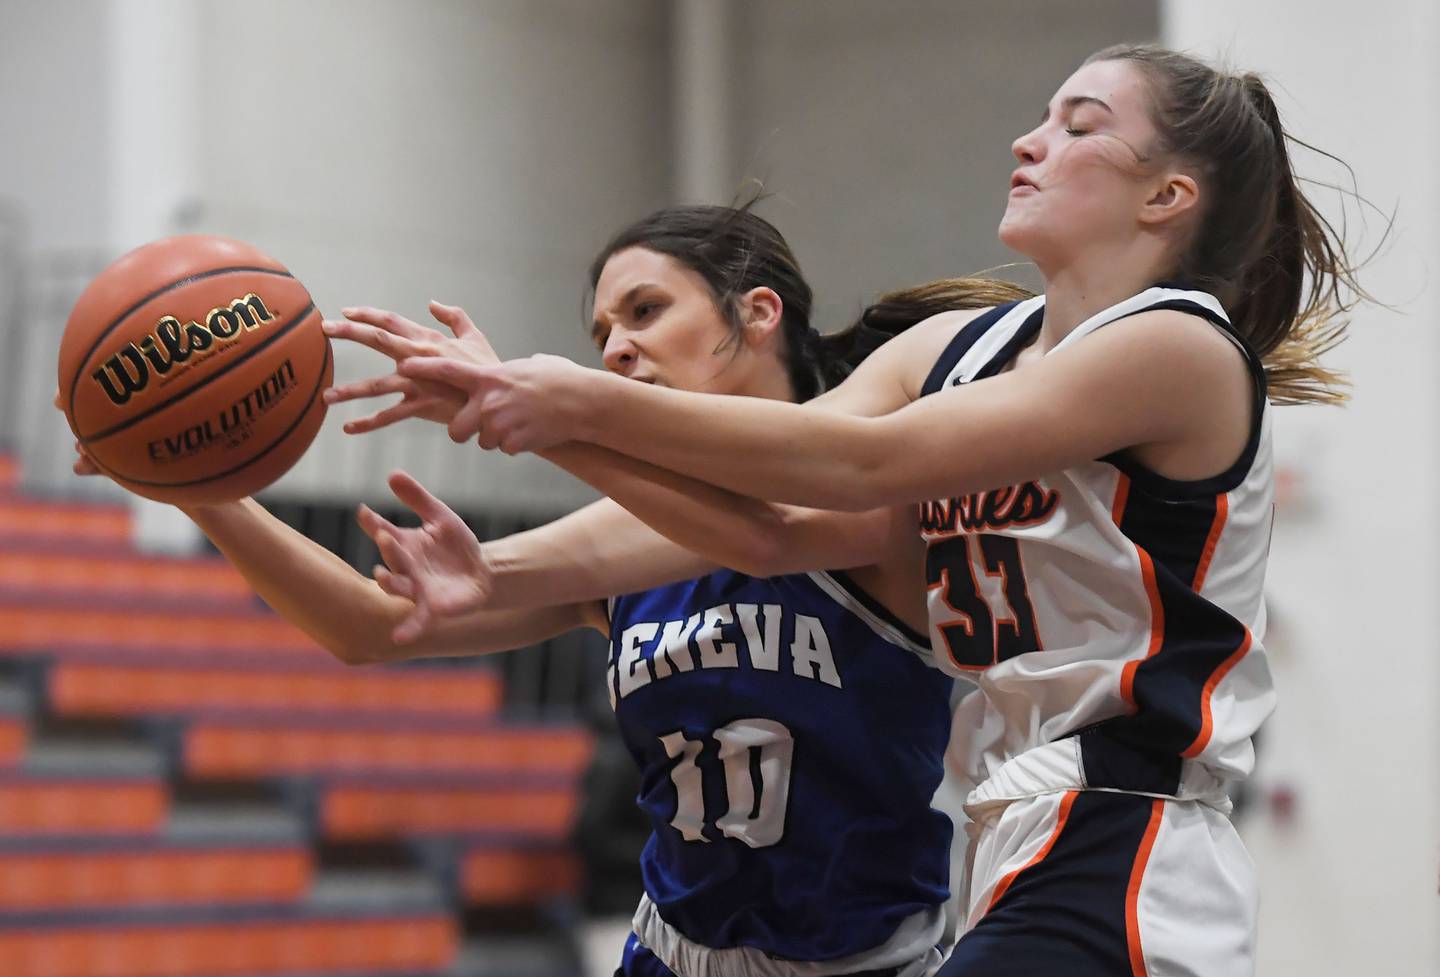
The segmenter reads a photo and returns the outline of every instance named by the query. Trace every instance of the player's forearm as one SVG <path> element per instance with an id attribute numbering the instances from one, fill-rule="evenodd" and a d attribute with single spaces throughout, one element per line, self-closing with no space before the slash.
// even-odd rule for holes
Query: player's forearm
<path id="1" fill-rule="evenodd" d="M 477 654 L 525 646 L 586 623 L 576 608 L 550 607 L 508 612 L 479 613 L 437 623 L 429 633 L 413 644 L 399 645 L 389 638 L 395 626 L 411 612 L 411 602 L 386 593 L 338 557 L 265 511 L 259 504 L 249 499 L 220 506 L 184 508 L 187 513 L 267 604 L 343 662 L 360 664 L 438 655 Z"/>
<path id="2" fill-rule="evenodd" d="M 483 544 L 491 578 L 485 606 L 491 609 L 519 608 L 597 600 L 700 576 L 713 570 L 716 564 L 667 540 L 607 498 L 539 528 Z"/>
<path id="3" fill-rule="evenodd" d="M 854 511 L 891 503 L 867 488 L 895 452 L 886 444 L 880 419 L 864 418 L 767 399 L 685 393 L 598 374 L 583 396 L 581 439 L 749 497 L 810 507 Z"/>
<path id="4" fill-rule="evenodd" d="M 637 460 L 598 445 L 570 442 L 541 453 L 544 458 L 589 483 L 667 539 L 713 563 L 760 577 L 820 568 L 846 568 L 876 561 L 885 545 L 884 532 L 877 532 L 874 521 L 761 501 Z M 821 523 L 811 515 L 824 516 Z"/>
<path id="5" fill-rule="evenodd" d="M 377 644 L 407 614 L 408 602 L 388 595 L 338 557 L 265 511 L 255 500 L 247 499 L 219 506 L 181 507 L 269 606 L 343 661 L 356 663 L 379 659 Z"/>

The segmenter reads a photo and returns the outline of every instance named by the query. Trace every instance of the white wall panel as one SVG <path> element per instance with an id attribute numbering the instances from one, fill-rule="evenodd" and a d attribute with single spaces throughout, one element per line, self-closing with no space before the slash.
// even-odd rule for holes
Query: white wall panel
<path id="1" fill-rule="evenodd" d="M 1260 787 L 1294 792 L 1293 821 L 1258 816 L 1246 833 L 1263 878 L 1260 974 L 1440 973 L 1436 886 L 1440 833 L 1440 738 L 1435 706 L 1440 670 L 1436 649 L 1440 521 L 1430 501 L 1440 487 L 1435 366 L 1440 360 L 1436 269 L 1440 267 L 1440 200 L 1427 168 L 1440 145 L 1435 109 L 1440 86 L 1433 46 L 1440 30 L 1435 5 L 1425 0 L 1385 0 L 1360 7 L 1340 0 L 1246 2 L 1171 0 L 1162 6 L 1168 43 L 1226 57 L 1235 65 L 1269 74 L 1290 131 L 1350 163 L 1362 193 L 1397 219 L 1389 244 L 1364 272 L 1364 283 L 1394 308 L 1365 307 L 1357 311 L 1350 338 L 1333 359 L 1354 378 L 1354 402 L 1346 408 L 1284 408 L 1276 413 L 1277 459 L 1299 477 L 1304 504 L 1282 509 L 1273 545 L 1269 586 L 1276 610 L 1275 661 L 1281 705 L 1263 734 Z M 1350 231 L 1361 253 L 1378 242 L 1385 218 L 1361 210 L 1334 192 L 1314 187 L 1314 198 L 1337 223 L 1346 204 Z M 1296 159 L 1303 174 L 1349 185 L 1345 170 L 1303 152 Z"/>

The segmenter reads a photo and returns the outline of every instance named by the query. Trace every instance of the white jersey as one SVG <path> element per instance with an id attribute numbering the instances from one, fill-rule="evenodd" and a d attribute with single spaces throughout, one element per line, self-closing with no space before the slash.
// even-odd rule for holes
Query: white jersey
<path id="1" fill-rule="evenodd" d="M 1168 480 L 1120 453 L 1017 485 L 921 504 L 919 523 L 926 543 L 931 638 L 941 665 L 979 685 L 959 706 L 956 746 L 965 775 L 977 786 L 992 778 L 1005 762 L 1051 743 L 1037 758 L 1060 749 L 1075 767 L 1074 786 L 1177 797 L 1209 791 L 1248 774 L 1254 762 L 1250 737 L 1273 708 L 1272 682 L 1260 642 L 1264 626 L 1263 583 L 1273 511 L 1269 414 L 1260 360 L 1232 330 L 1219 302 L 1208 293 L 1157 285 L 1083 322 L 1055 348 L 1063 349 L 1119 318 L 1155 309 L 1173 309 L 1203 317 L 1224 331 L 1244 352 L 1255 380 L 1255 414 L 1247 446 L 1232 468 L 1215 477 L 1197 481 Z M 950 342 L 925 383 L 924 394 L 996 375 L 1038 332 L 1044 315 L 1043 296 L 991 310 L 971 322 Z"/>

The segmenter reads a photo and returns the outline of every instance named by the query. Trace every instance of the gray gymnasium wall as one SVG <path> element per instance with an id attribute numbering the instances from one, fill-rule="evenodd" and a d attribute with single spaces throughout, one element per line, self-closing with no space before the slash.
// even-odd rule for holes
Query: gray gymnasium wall
<path id="1" fill-rule="evenodd" d="M 203 30 L 242 50 L 267 49 L 267 71 L 207 73 L 203 97 L 205 223 L 281 254 L 331 316 L 346 304 L 379 304 L 423 319 L 428 298 L 465 305 L 504 356 L 547 351 L 584 359 L 591 355 L 581 318 L 583 270 L 608 229 L 667 200 L 665 20 L 660 2 L 577 0 L 395 3 L 384 0 L 213 2 L 205 3 Z M 290 493 L 364 495 L 382 491 L 384 471 L 402 466 L 457 504 L 544 512 L 564 508 L 588 496 L 576 483 L 533 458 L 510 459 L 454 446 L 437 426 L 417 422 L 385 435 L 348 439 L 332 420 L 313 449 L 281 487 Z M 339 348 L 336 369 L 342 378 L 372 374 L 384 362 L 354 348 Z M 263 134 L 249 149 L 236 133 Z"/>
<path id="2" fill-rule="evenodd" d="M 42 459 L 47 483 L 56 484 L 67 472 L 71 451 L 62 420 L 49 404 L 55 387 L 55 354 L 76 281 L 91 273 L 103 253 L 108 211 L 106 179 L 110 163 L 104 94 L 107 72 L 104 4 L 98 0 L 58 4 L 37 0 L 0 0 L 0 131 L 6 134 L 0 157 L 0 446 Z"/>
<path id="3" fill-rule="evenodd" d="M 737 163 L 747 175 L 760 177 L 777 196 L 765 209 L 793 242 L 817 294 L 817 323 L 823 329 L 839 328 L 879 291 L 934 278 L 967 273 L 1015 260 L 994 236 L 1015 164 L 1010 142 L 1036 122 L 1057 85 L 1090 53 L 1119 39 L 1153 40 L 1158 30 L 1155 0 L 1102 0 L 1081 4 L 1031 0 L 971 0 L 956 2 L 838 0 L 822 3 L 743 1 L 737 11 L 737 107 L 742 120 Z M 1034 286 L 1027 268 L 1007 272 Z"/>
<path id="4" fill-rule="evenodd" d="M 330 315 L 349 302 L 385 305 L 420 317 L 430 297 L 466 305 L 505 356 L 547 350 L 594 362 L 582 329 L 583 268 L 609 230 L 673 198 L 676 182 L 671 27 L 680 0 L 309 0 L 115 0 L 108 4 L 0 0 L 6 51 L 22 54 L 17 82 L 0 93 L 0 122 L 39 125 L 46 141 L 26 147 L 27 170 L 1 170 L 0 196 L 17 200 L 48 233 L 30 240 L 32 253 L 99 245 L 109 255 L 164 233 L 199 229 L 253 241 L 291 265 Z M 1119 38 L 1151 38 L 1157 31 L 1155 0 L 1105 0 L 1079 5 L 1027 0 L 930 0 L 791 2 L 729 0 L 726 50 L 731 140 L 727 191 L 758 175 L 774 195 L 761 208 L 791 239 L 817 290 L 817 325 L 834 329 L 881 289 L 1006 261 L 994 235 L 1011 163 L 1009 142 L 1035 119 L 1055 86 L 1089 51 Z M 339 409 L 309 454 L 272 493 L 295 498 L 376 497 L 388 469 L 404 466 L 459 506 L 551 513 L 589 498 L 588 490 L 540 463 L 455 448 L 438 429 L 418 423 L 357 440 L 339 432 Z M 32 482 L 73 493 L 62 432 L 49 417 L 25 444 Z M 44 366 L 74 283 L 73 274 L 46 277 L 43 335 L 30 348 Z M 380 361 L 349 348 L 336 356 L 342 379 L 377 371 Z M 68 121 L 48 124 L 16 93 L 28 86 Z M 153 140 L 167 156 L 163 174 L 140 165 Z M 22 395 L 38 415 L 49 395 L 48 378 Z M 60 216 L 92 212 L 106 217 L 73 228 Z M 54 69 L 82 48 L 89 52 L 73 73 Z M 81 173 L 72 159 L 104 132 Z M 163 107 L 158 125 L 138 108 Z M 37 154 L 72 161 L 49 167 Z"/>

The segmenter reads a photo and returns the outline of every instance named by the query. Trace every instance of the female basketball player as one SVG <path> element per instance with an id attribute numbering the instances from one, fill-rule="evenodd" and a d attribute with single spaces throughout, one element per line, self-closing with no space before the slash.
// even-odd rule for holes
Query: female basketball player
<path id="1" fill-rule="evenodd" d="M 404 475 L 391 484 L 426 520 L 423 530 L 402 530 L 365 511 L 361 520 L 392 561 L 407 537 L 456 541 L 465 570 L 486 569 L 484 587 L 497 604 L 524 582 L 549 599 L 604 584 L 627 595 L 610 601 L 429 619 L 409 613 L 410 601 L 385 596 L 327 553 L 267 517 L 252 502 L 189 511 L 269 603 L 350 661 L 484 650 L 525 644 L 584 622 L 611 634 L 610 690 L 626 741 L 645 771 L 641 802 L 657 828 L 643 858 L 647 889 L 623 969 L 637 975 L 694 974 L 918 975 L 932 972 L 953 935 L 945 910 L 951 824 L 931 806 L 951 728 L 951 681 L 935 668 L 926 642 L 902 621 L 923 622 L 913 515 L 883 510 L 855 515 L 769 506 L 672 476 L 588 445 L 552 452 L 554 458 L 716 558 L 737 557 L 758 522 L 783 543 L 854 571 L 762 577 L 700 565 L 608 502 L 524 536 L 481 548 L 455 515 Z M 771 226 L 743 210 L 673 207 L 629 228 L 614 239 L 594 264 L 595 334 L 608 368 L 632 379 L 683 389 L 780 398 L 809 397 L 842 362 L 828 360 L 807 319 L 811 295 L 785 242 Z M 389 314 L 363 310 L 329 330 L 386 349 L 423 340 L 470 360 L 494 357 L 461 311 L 437 306 L 436 315 L 457 331 L 453 342 Z M 351 427 L 370 430 L 407 414 L 443 419 L 459 405 L 412 385 L 403 404 Z M 1017 290 L 979 284 L 907 297 L 910 306 L 989 305 Z M 896 328 L 923 316 L 883 305 L 872 310 L 868 321 Z M 858 360 L 880 333 L 872 326 L 838 340 Z M 793 557 L 771 545 L 759 559 L 771 571 Z M 703 566 L 710 574 L 667 587 L 655 583 L 695 575 Z"/>
<path id="2" fill-rule="evenodd" d="M 940 315 L 888 343 L 817 408 L 769 401 L 723 399 L 630 383 L 545 356 L 489 368 L 443 358 L 406 359 L 402 376 L 450 385 L 470 397 L 449 424 L 452 437 L 515 452 L 581 439 L 754 498 L 847 510 L 919 502 L 933 643 L 939 660 L 980 686 L 959 708 L 974 791 L 968 926 L 949 972 L 960 974 L 1249 974 L 1252 970 L 1256 888 L 1250 863 L 1227 817 L 1226 785 L 1248 775 L 1254 759 L 1249 738 L 1274 705 L 1260 638 L 1272 492 L 1268 400 L 1284 403 L 1339 401 L 1338 378 L 1316 361 L 1343 333 L 1343 288 L 1358 291 L 1342 245 L 1298 188 L 1274 101 L 1258 76 L 1225 74 L 1182 54 L 1141 46 L 1097 53 L 1059 88 L 1037 127 L 1013 143 L 1018 162 L 999 236 L 1043 273 L 1047 294 L 977 315 Z"/>

